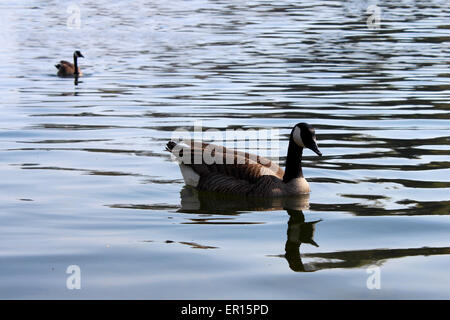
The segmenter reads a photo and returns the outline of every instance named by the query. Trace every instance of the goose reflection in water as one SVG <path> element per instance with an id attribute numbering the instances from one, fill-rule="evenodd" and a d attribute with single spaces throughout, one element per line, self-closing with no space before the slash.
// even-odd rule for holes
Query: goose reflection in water
<path id="1" fill-rule="evenodd" d="M 382 265 L 386 260 L 406 257 L 419 256 L 450 255 L 450 247 L 433 247 L 378 249 L 326 252 L 308 253 L 300 254 L 300 248 L 303 243 L 317 247 L 319 246 L 314 239 L 315 230 L 321 220 L 306 222 L 303 210 L 309 209 L 309 195 L 284 198 L 252 198 L 233 196 L 207 192 L 200 192 L 190 187 L 184 187 L 181 192 L 181 208 L 177 211 L 186 213 L 207 214 L 238 215 L 243 212 L 254 211 L 265 211 L 286 210 L 289 216 L 287 224 L 287 239 L 285 245 L 285 253 L 278 255 L 269 255 L 269 257 L 282 258 L 286 259 L 291 270 L 297 272 L 312 272 L 329 269 L 340 268 L 363 268 L 373 265 Z M 194 223 L 205 223 L 207 219 L 199 219 Z M 305 258 L 310 262 L 304 263 Z"/>
<path id="2" fill-rule="evenodd" d="M 285 257 L 289 264 L 289 267 L 294 271 L 307 271 L 304 266 L 301 259 L 300 250 L 300 246 L 302 243 L 306 244 L 310 244 L 316 247 L 320 246 L 315 242 L 313 238 L 315 230 L 315 225 L 322 220 L 318 220 L 310 222 L 305 222 L 305 218 L 303 213 L 301 210 L 287 209 L 287 211 L 290 217 L 288 222 L 287 235 L 287 240 L 285 246 Z"/>
<path id="3" fill-rule="evenodd" d="M 248 197 L 204 191 L 199 191 L 186 185 L 181 191 L 181 208 L 178 212 L 191 213 L 220 214 L 238 215 L 243 212 L 254 211 L 273 211 L 286 209 L 299 210 L 304 210 L 309 208 L 309 194 L 291 197 L 266 198 L 254 197 Z"/>
<path id="4" fill-rule="evenodd" d="M 300 252 L 300 244 L 309 244 L 317 247 L 319 246 L 313 239 L 316 225 L 320 220 L 305 222 L 304 210 L 309 208 L 309 194 L 292 197 L 270 198 L 254 198 L 234 196 L 215 193 L 198 191 L 190 187 L 184 187 L 181 192 L 181 207 L 180 212 L 191 213 L 226 214 L 238 214 L 243 211 L 265 211 L 286 210 L 289 216 L 287 231 L 287 238 L 285 246 L 285 257 L 293 271 L 307 271 L 302 262 Z"/>

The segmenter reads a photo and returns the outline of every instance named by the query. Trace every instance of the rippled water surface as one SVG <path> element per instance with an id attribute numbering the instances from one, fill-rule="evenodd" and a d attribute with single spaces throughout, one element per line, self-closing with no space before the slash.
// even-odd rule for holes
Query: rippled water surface
<path id="1" fill-rule="evenodd" d="M 68 28 L 68 1 L 1 1 L 0 10 L 2 21 L 0 55 L 1 106 L 0 113 L 0 298 L 68 298 L 233 299 L 388 298 L 450 298 L 449 138 L 450 134 L 450 8 L 448 0 L 342 1 L 310 1 L 298 3 L 283 1 L 79 1 L 81 28 Z M 279 162 L 283 166 L 290 128 L 300 121 L 314 125 L 323 157 L 319 158 L 308 150 L 304 152 L 303 171 L 313 190 L 309 197 L 259 201 L 200 193 L 185 186 L 178 166 L 163 149 L 175 130 L 182 128 L 191 131 L 199 122 L 205 129 L 277 130 Z M 75 87 L 73 79 L 58 79 L 54 65 L 61 59 L 70 60 L 73 50 L 80 49 L 86 58 L 79 60 L 85 75 Z M 81 290 L 66 289 L 67 267 L 75 264 L 81 269 Z M 367 28 L 368 6 L 376 4 L 381 10 L 380 29 Z M 368 289 L 367 282 L 376 271 L 379 266 L 380 289 Z"/>

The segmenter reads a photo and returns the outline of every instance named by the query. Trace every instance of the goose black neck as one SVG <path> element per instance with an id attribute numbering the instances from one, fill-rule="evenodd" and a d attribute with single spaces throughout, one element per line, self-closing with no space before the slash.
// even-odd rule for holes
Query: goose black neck
<path id="1" fill-rule="evenodd" d="M 74 74 L 77 75 L 79 74 L 78 69 L 77 60 L 77 56 L 78 55 L 74 54 Z"/>
<path id="2" fill-rule="evenodd" d="M 287 183 L 293 179 L 303 177 L 302 168 L 301 164 L 303 148 L 298 146 L 293 140 L 291 135 L 289 143 L 287 156 L 285 173 L 283 177 L 283 182 Z"/>

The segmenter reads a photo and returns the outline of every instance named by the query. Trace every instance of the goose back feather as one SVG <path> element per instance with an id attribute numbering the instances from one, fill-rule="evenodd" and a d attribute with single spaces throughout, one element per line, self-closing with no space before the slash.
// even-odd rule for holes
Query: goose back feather
<path id="1" fill-rule="evenodd" d="M 282 179 L 284 172 L 276 163 L 266 158 L 216 145 L 197 141 L 189 140 L 183 145 L 170 141 L 165 148 L 172 153 L 182 165 L 187 166 L 191 168 L 202 177 L 206 177 L 212 175 L 223 175 L 227 177 L 252 183 L 256 182 L 260 178 L 267 175 L 276 177 Z M 205 159 L 205 155 L 215 161 Z"/>
<path id="2" fill-rule="evenodd" d="M 73 77 L 75 72 L 75 68 L 74 64 L 64 60 L 61 60 L 60 63 L 55 65 L 55 66 L 58 70 L 57 75 L 61 77 Z M 79 67 L 77 67 L 78 71 L 78 76 L 80 76 L 83 74 L 82 73 Z"/>

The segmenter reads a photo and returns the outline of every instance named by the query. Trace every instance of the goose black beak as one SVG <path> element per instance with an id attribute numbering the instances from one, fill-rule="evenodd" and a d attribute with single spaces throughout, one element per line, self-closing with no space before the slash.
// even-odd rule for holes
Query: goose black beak
<path id="1" fill-rule="evenodd" d="M 310 148 L 311 150 L 315 152 L 318 156 L 322 156 L 322 154 L 318 148 L 317 144 L 315 142 Z"/>
<path id="2" fill-rule="evenodd" d="M 85 58 L 84 57 L 84 56 L 80 53 L 79 57 Z"/>

